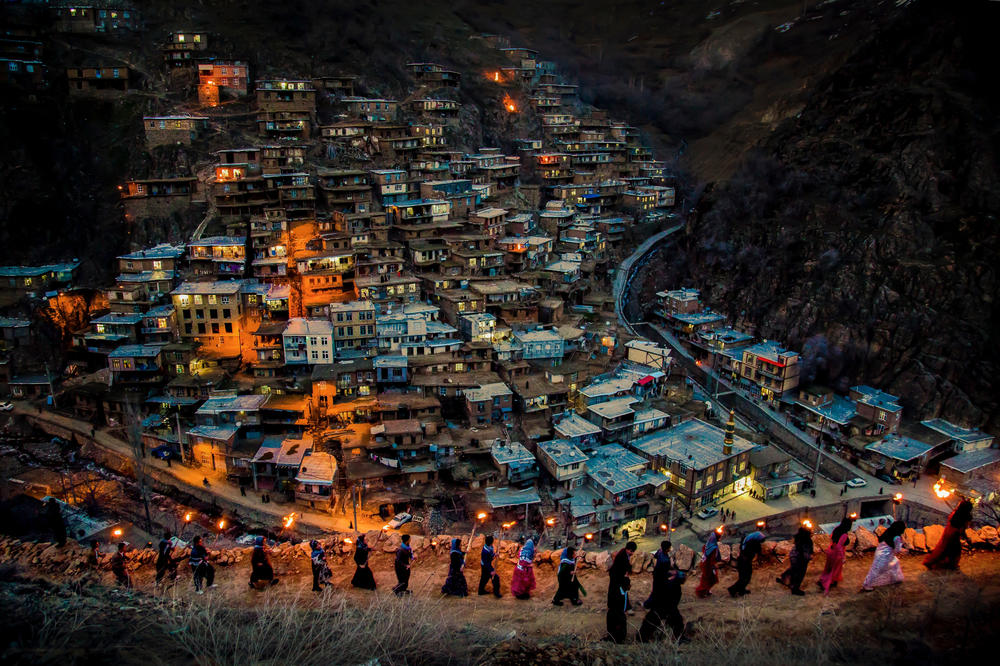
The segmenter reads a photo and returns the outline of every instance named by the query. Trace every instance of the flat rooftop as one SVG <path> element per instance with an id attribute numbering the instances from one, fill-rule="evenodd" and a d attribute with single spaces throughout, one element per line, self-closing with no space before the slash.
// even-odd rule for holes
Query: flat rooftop
<path id="1" fill-rule="evenodd" d="M 535 462 L 535 456 L 519 442 L 508 442 L 501 439 L 496 439 L 491 448 L 491 456 L 496 463 L 503 465 L 522 462 L 527 463 Z"/>
<path id="2" fill-rule="evenodd" d="M 569 441 L 557 439 L 546 442 L 539 442 L 537 445 L 538 450 L 544 452 L 558 466 L 564 466 L 576 463 L 585 463 L 589 458 L 582 451 Z"/>
<path id="3" fill-rule="evenodd" d="M 939 418 L 921 421 L 921 424 L 945 435 L 951 439 L 957 440 L 966 443 L 972 443 L 981 442 L 985 440 L 992 440 L 993 436 L 973 428 L 965 428 L 961 427 Z"/>
<path id="4" fill-rule="evenodd" d="M 568 439 L 578 438 L 601 434 L 601 429 L 574 412 L 572 412 L 554 425 L 554 431 L 563 438 Z"/>
<path id="5" fill-rule="evenodd" d="M 724 433 L 722 429 L 697 419 L 691 419 L 671 428 L 660 430 L 643 436 L 631 442 L 631 447 L 649 456 L 660 457 L 679 462 L 684 466 L 698 470 L 704 469 L 741 453 L 753 450 L 754 444 L 736 434 L 734 438 L 732 454 L 727 456 L 723 453 Z"/>
<path id="6" fill-rule="evenodd" d="M 946 467 L 960 473 L 965 474 L 982 467 L 1000 462 L 1000 449 L 987 448 L 963 452 L 953 457 L 941 462 L 941 467 Z"/>

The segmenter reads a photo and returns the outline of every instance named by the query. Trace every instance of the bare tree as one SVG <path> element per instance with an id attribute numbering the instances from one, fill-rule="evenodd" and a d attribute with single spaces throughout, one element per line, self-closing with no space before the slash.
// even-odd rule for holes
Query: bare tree
<path id="1" fill-rule="evenodd" d="M 128 443 L 132 454 L 133 470 L 140 497 L 143 503 L 145 512 L 145 526 L 147 532 L 152 533 L 152 525 L 150 509 L 149 490 L 147 480 L 147 469 L 148 463 L 146 458 L 142 436 L 141 414 L 136 403 L 130 400 L 125 404 L 124 427 Z"/>

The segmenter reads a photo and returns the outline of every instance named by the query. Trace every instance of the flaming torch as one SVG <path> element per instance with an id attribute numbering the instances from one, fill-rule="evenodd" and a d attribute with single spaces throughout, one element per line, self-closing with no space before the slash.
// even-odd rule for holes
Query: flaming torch
<path id="1" fill-rule="evenodd" d="M 515 102 L 509 95 L 505 95 L 503 99 L 503 103 L 505 110 L 509 113 L 513 114 L 518 112 L 517 106 Z"/>
<path id="2" fill-rule="evenodd" d="M 473 522 L 472 529 L 469 538 L 469 543 L 468 548 L 470 548 L 477 528 L 480 523 L 484 523 L 487 517 L 487 513 L 482 511 L 477 513 L 476 518 Z"/>
<path id="3" fill-rule="evenodd" d="M 295 519 L 296 514 L 294 512 L 290 514 L 283 517 L 283 529 L 289 529 L 293 526 Z"/>
<path id="4" fill-rule="evenodd" d="M 763 520 L 758 520 L 756 524 L 757 528 L 761 530 L 765 528 L 766 524 L 767 523 Z"/>
<path id="5" fill-rule="evenodd" d="M 896 520 L 897 518 L 897 508 L 901 503 L 903 499 L 903 494 L 899 492 L 894 494 L 892 501 L 892 505 L 893 519 Z"/>
<path id="6" fill-rule="evenodd" d="M 811 520 L 809 519 L 804 519 L 801 524 L 802 526 L 803 527 L 809 530 L 813 530 L 813 524 Z"/>
<path id="7" fill-rule="evenodd" d="M 123 534 L 123 530 L 120 528 L 116 528 L 112 530 L 112 535 L 116 538 L 121 538 Z"/>
<path id="8" fill-rule="evenodd" d="M 949 490 L 945 487 L 946 479 L 941 478 L 934 484 L 933 489 L 935 494 L 939 499 L 946 500 L 953 494 L 954 490 Z"/>
<path id="9" fill-rule="evenodd" d="M 715 530 L 716 534 L 721 536 L 724 532 L 724 525 L 719 525 Z"/>

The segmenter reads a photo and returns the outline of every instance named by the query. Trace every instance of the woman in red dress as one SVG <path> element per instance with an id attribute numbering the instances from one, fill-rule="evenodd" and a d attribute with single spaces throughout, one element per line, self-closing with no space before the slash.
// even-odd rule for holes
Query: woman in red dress
<path id="1" fill-rule="evenodd" d="M 831 543 L 826 552 L 826 562 L 824 571 L 819 580 L 818 584 L 826 594 L 842 580 L 842 571 L 846 556 L 846 549 L 853 526 L 853 519 L 846 516 L 831 534 Z"/>
<path id="2" fill-rule="evenodd" d="M 707 542 L 703 548 L 703 558 L 701 564 L 702 573 L 699 584 L 695 589 L 696 596 L 700 598 L 711 596 L 711 589 L 719 580 L 717 566 L 720 560 L 718 541 L 722 528 L 720 527 L 711 533 Z"/>
<path id="3" fill-rule="evenodd" d="M 969 500 L 962 500 L 950 515 L 941 538 L 932 551 L 925 557 L 923 564 L 930 569 L 958 569 L 961 555 L 961 539 L 971 522 L 973 506 Z"/>

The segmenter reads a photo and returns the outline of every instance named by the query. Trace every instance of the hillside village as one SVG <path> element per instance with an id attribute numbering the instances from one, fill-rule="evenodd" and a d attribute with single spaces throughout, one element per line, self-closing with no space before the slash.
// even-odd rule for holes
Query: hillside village
<path id="1" fill-rule="evenodd" d="M 705 407 L 683 408 L 690 394 L 670 383 L 670 351 L 623 334 L 614 316 L 610 277 L 635 235 L 650 234 L 673 213 L 676 186 L 664 162 L 655 159 L 637 129 L 579 101 L 576 90 L 543 55 L 491 34 L 476 37 L 494 58 L 487 71 L 457 71 L 445 63 L 405 62 L 412 85 L 405 98 L 390 99 L 367 92 L 352 71 L 310 78 L 217 53 L 213 31 L 181 25 L 159 39 L 168 97 L 177 101 L 169 111 L 140 118 L 154 171 L 120 184 L 122 223 L 159 242 L 137 244 L 116 259 L 117 277 L 88 300 L 85 319 L 67 328 L 66 367 L 52 367 L 23 352 L 38 343 L 33 316 L 47 301 L 50 312 L 81 293 L 78 259 L 51 265 L 2 267 L 5 352 L 3 391 L 16 400 L 46 400 L 50 407 L 98 427 L 123 432 L 140 419 L 145 450 L 196 468 L 208 483 L 232 483 L 323 511 L 344 513 L 354 498 L 372 512 L 418 511 L 448 496 L 510 519 L 540 521 L 542 504 L 560 515 L 561 530 L 618 537 L 622 529 L 643 532 L 664 512 L 670 465 L 628 442 L 683 426 Z M 143 32 L 142 6 L 110 2 L 85 4 L 45 3 L 43 23 L 5 36 L 3 73 L 20 94 L 64 86 L 69 95 L 115 100 L 156 90 L 156 82 L 132 66 L 80 49 L 79 65 L 46 62 L 46 39 L 95 37 L 99 44 Z M 515 152 L 464 143 L 469 133 L 456 91 L 473 76 L 490 89 L 498 113 L 507 116 Z M 687 438 L 731 470 L 705 499 L 733 490 L 734 479 L 748 475 L 747 442 L 723 446 L 723 429 L 698 420 Z M 177 216 L 200 220 L 189 239 L 173 234 Z M 466 517 L 452 498 L 452 519 Z"/>
<path id="2" fill-rule="evenodd" d="M 39 3 L 2 37 L 1 83 L 22 96 L 63 89 L 69 97 L 115 102 L 150 95 L 160 110 L 140 117 L 145 144 L 141 169 L 118 186 L 122 220 L 132 246 L 115 259 L 113 284 L 81 285 L 79 258 L 46 265 L 0 267 L 1 392 L 124 436 L 138 423 L 145 452 L 195 469 L 206 485 L 226 484 L 306 510 L 343 516 L 411 514 L 434 523 L 468 522 L 484 511 L 499 525 L 600 541 L 672 529 L 676 517 L 748 493 L 771 498 L 801 492 L 815 482 L 789 468 L 790 457 L 697 393 L 671 347 L 639 339 L 617 320 L 612 282 L 618 268 L 639 241 L 682 221 L 678 176 L 645 144 L 640 130 L 579 99 L 578 90 L 545 55 L 491 33 L 473 36 L 489 65 L 472 71 L 447 62 L 400 62 L 409 82 L 405 95 L 389 96 L 362 71 L 330 71 L 319 75 L 257 61 L 252 53 L 232 53 L 210 26 L 179 24 L 161 34 L 145 34 L 142 5 L 113 1 Z M 969 485 L 1000 465 L 992 437 L 943 422 L 925 422 L 916 433 L 902 428 L 896 398 L 867 386 L 854 387 L 848 399 L 822 387 L 798 387 L 798 354 L 729 327 L 689 289 L 658 293 L 656 317 L 696 357 L 796 422 L 865 470 L 892 483 L 920 473 L 941 452 L 965 455 L 949 482 Z M 158 75 L 111 55 L 109 44 L 141 35 L 159 44 Z M 478 145 L 483 117 L 462 105 L 462 86 L 487 91 L 490 117 L 506 132 L 502 147 Z M 57 354 L 38 355 L 43 329 L 56 329 L 64 344 Z M 72 63 L 47 59 L 50 46 L 69 40 Z"/>

